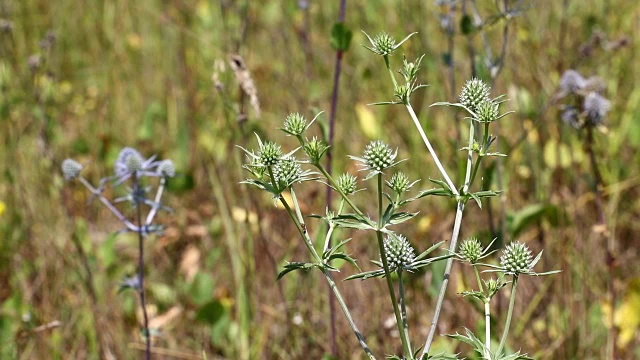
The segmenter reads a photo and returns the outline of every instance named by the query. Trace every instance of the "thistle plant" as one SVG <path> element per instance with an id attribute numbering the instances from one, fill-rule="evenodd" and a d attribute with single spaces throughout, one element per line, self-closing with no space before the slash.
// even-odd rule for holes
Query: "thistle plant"
<path id="1" fill-rule="evenodd" d="M 398 43 L 388 34 L 382 33 L 374 37 L 365 34 L 371 44 L 365 47 L 383 59 L 392 81 L 395 98 L 375 105 L 401 105 L 405 107 L 439 172 L 439 178 L 428 178 L 433 187 L 411 193 L 418 182 L 395 168 L 408 159 L 398 159 L 398 149 L 381 140 L 375 140 L 366 145 L 361 155 L 350 155 L 364 173 L 361 181 L 373 181 L 377 214 L 371 218 L 358 204 L 358 193 L 362 191 L 356 176 L 346 173 L 334 178 L 321 162 L 329 146 L 313 136 L 310 141 L 306 134 L 311 129 L 302 115 L 295 113 L 286 117 L 282 131 L 298 140 L 298 147 L 286 153 L 281 145 L 257 137 L 258 150 L 242 149 L 248 157 L 244 167 L 251 176 L 242 183 L 254 186 L 269 193 L 277 204 L 281 204 L 287 212 L 310 254 L 310 260 L 287 263 L 276 279 L 298 270 L 319 270 L 325 277 L 362 349 L 370 359 L 376 358 L 358 328 L 331 274 L 339 270 L 331 263 L 338 258 L 353 265 L 359 272 L 344 280 L 382 278 L 386 283 L 403 351 L 401 355 L 391 355 L 392 359 L 457 359 L 457 355 L 429 354 L 454 261 L 458 259 L 473 264 L 479 289 L 471 294 L 485 302 L 487 319 L 490 315 L 489 300 L 508 283 L 505 277 L 511 277 L 512 295 L 506 324 L 498 350 L 492 353 L 490 346 L 480 342 L 477 348 L 485 359 L 523 359 L 519 354 L 502 355 L 513 310 L 518 275 L 542 275 L 533 272 L 533 266 L 539 261 L 541 254 L 532 260 L 528 248 L 513 244 L 505 249 L 500 265 L 482 264 L 481 260 L 493 253 L 475 240 L 464 241 L 459 251 L 457 246 L 464 209 L 468 201 L 472 200 L 482 209 L 482 199 L 498 195 L 499 191 L 476 189 L 473 185 L 483 160 L 493 156 L 505 156 L 490 149 L 496 138 L 490 131 L 490 125 L 508 114 L 500 108 L 505 101 L 503 96 L 490 98 L 490 89 L 481 79 L 472 79 L 466 83 L 459 96 L 459 103 L 442 102 L 434 104 L 459 108 L 467 113 L 469 132 L 467 146 L 462 149 L 466 154 L 466 169 L 464 181 L 456 186 L 425 133 L 411 104 L 411 97 L 416 90 L 426 87 L 417 81 L 423 55 L 412 62 L 403 59 L 400 82 L 391 67 L 390 58 L 413 33 Z M 404 284 L 405 275 L 438 261 L 446 261 L 444 279 L 442 283 L 428 337 L 423 346 L 416 347 L 411 341 Z M 407 205 L 428 196 L 445 197 L 456 203 L 456 213 L 448 251 L 430 257 L 445 241 L 426 246 L 421 242 L 411 241 L 396 231 L 394 226 L 412 220 L 418 213 L 403 210 Z M 339 202 L 336 207 L 329 203 L 324 215 L 313 214 L 308 217 L 323 220 L 328 226 L 315 229 L 305 218 L 297 200 L 296 189 L 306 182 L 314 182 L 328 187 L 339 194 Z M 351 239 L 343 239 L 334 246 L 332 239 L 337 228 L 351 229 L 369 232 L 377 245 L 379 257 L 371 261 L 375 269 L 363 271 L 346 250 Z M 481 281 L 478 266 L 488 267 L 490 272 L 498 272 L 500 276 Z M 314 231 L 324 231 L 324 243 L 321 250 L 312 240 Z M 454 335 L 458 339 L 476 344 L 476 336 L 468 332 L 467 337 Z M 486 342 L 490 339 L 490 329 L 487 321 Z M 306 156 L 293 156 L 301 150 Z M 428 248 L 419 253 L 421 247 Z M 282 196 L 286 192 L 291 196 Z"/>
<path id="2" fill-rule="evenodd" d="M 119 290 L 132 289 L 138 293 L 140 306 L 143 316 L 143 326 L 141 332 L 145 341 L 145 358 L 150 360 L 151 354 L 150 347 L 153 330 L 149 328 L 149 322 L 146 305 L 144 282 L 144 240 L 153 234 L 161 234 L 164 227 L 154 222 L 159 211 L 171 211 L 171 209 L 163 205 L 161 201 L 168 178 L 175 176 L 175 166 L 171 160 L 158 161 L 155 156 L 146 159 L 135 149 L 126 147 L 119 154 L 114 166 L 114 175 L 101 179 L 98 186 L 94 187 L 88 180 L 81 175 L 84 166 L 72 158 L 64 160 L 61 166 L 65 180 L 69 181 L 74 180 L 78 181 L 90 191 L 92 200 L 97 198 L 125 227 L 118 232 L 133 232 L 138 234 L 138 271 L 136 275 L 124 278 Z M 108 185 L 114 188 L 120 187 L 127 182 L 131 183 L 125 195 L 111 200 L 106 198 L 103 194 Z M 116 205 L 121 203 L 129 203 L 134 213 L 131 221 Z M 144 178 L 158 178 L 153 198 L 147 195 L 154 188 L 146 186 Z M 146 211 L 146 217 L 143 213 L 143 207 Z"/>
<path id="3" fill-rule="evenodd" d="M 473 184 L 483 159 L 494 156 L 507 156 L 498 152 L 492 152 L 491 147 L 497 138 L 490 131 L 490 125 L 510 113 L 501 111 L 500 107 L 507 100 L 502 96 L 491 99 L 489 86 L 481 80 L 475 78 L 466 82 L 459 95 L 459 102 L 439 102 L 431 106 L 449 106 L 464 110 L 467 114 L 469 132 L 467 145 L 462 150 L 467 152 L 465 177 L 461 185 L 456 186 L 438 157 L 421 124 L 411 104 L 411 94 L 425 85 L 417 85 L 417 75 L 423 56 L 412 62 L 403 61 L 403 65 L 399 72 L 406 84 L 400 85 L 390 64 L 390 57 L 394 52 L 383 52 L 374 50 L 383 47 L 384 43 L 394 43 L 380 35 L 373 38 L 367 35 L 371 45 L 368 49 L 382 57 L 396 92 L 394 101 L 379 102 L 375 105 L 404 105 L 434 162 L 442 179 L 429 179 L 439 186 L 431 194 L 449 197 L 456 202 L 456 214 L 450 241 L 449 251 L 455 254 L 464 210 L 467 202 L 472 198 L 482 209 L 482 199 L 498 195 L 500 191 L 482 189 L 474 190 Z M 432 344 L 451 272 L 454 258 L 447 259 L 444 276 L 428 336 L 421 351 L 420 359 L 433 358 L 429 353 Z M 478 252 L 477 243 L 469 242 L 464 244 L 464 252 L 470 261 L 477 261 L 484 255 L 483 251 Z M 507 329 L 504 336 L 497 354 L 501 354 Z M 476 126 L 480 127 L 480 137 L 476 137 Z M 405 351 L 404 357 L 411 358 L 411 354 Z M 496 281 L 492 289 L 498 288 Z M 476 257 L 468 257 L 474 253 Z"/>

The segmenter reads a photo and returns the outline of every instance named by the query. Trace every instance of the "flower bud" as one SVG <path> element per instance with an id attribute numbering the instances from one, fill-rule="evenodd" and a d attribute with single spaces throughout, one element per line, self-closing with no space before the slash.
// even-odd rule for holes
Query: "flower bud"
<path id="1" fill-rule="evenodd" d="M 72 159 L 65 159 L 62 163 L 61 167 L 62 169 L 63 175 L 65 180 L 70 180 L 74 179 L 78 177 L 83 167 L 80 163 Z"/>
<path id="2" fill-rule="evenodd" d="M 385 238 L 383 245 L 390 271 L 407 268 L 415 260 L 415 254 L 413 248 L 405 237 L 401 235 L 395 236 L 390 235 Z"/>
<path id="3" fill-rule="evenodd" d="M 489 101 L 489 93 L 490 89 L 482 80 L 475 78 L 467 81 L 462 90 L 460 96 L 460 103 L 470 109 L 471 111 L 476 112 L 479 105 L 485 101 Z"/>
<path id="4" fill-rule="evenodd" d="M 526 245 L 518 242 L 511 242 L 503 251 L 500 261 L 501 266 L 509 273 L 516 275 L 522 273 L 527 273 L 531 271 L 532 256 L 530 251 Z"/>

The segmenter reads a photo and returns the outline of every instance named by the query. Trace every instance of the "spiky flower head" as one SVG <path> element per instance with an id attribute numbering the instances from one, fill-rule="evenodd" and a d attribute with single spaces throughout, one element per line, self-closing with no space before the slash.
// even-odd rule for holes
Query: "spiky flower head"
<path id="1" fill-rule="evenodd" d="M 407 269 L 415 259 L 415 255 L 414 250 L 408 240 L 404 236 L 400 235 L 394 236 L 395 235 L 390 235 L 385 238 L 383 245 L 389 268 L 392 272 L 398 269 Z"/>
<path id="2" fill-rule="evenodd" d="M 175 175 L 175 167 L 174 163 L 170 160 L 167 159 L 160 162 L 157 167 L 157 172 L 159 176 L 164 177 L 174 177 Z"/>
<path id="3" fill-rule="evenodd" d="M 395 39 L 385 32 L 382 32 L 375 36 L 372 42 L 372 46 L 371 50 L 375 53 L 384 56 L 391 54 L 395 49 Z"/>
<path id="4" fill-rule="evenodd" d="M 301 180 L 302 172 L 301 166 L 297 160 L 293 156 L 289 155 L 281 158 L 279 162 L 275 166 L 273 172 L 275 179 L 274 179 L 279 185 L 283 187 L 287 187 Z"/>
<path id="5" fill-rule="evenodd" d="M 380 172 L 391 166 L 397 155 L 397 150 L 394 152 L 385 142 L 378 140 L 370 142 L 365 148 L 364 153 L 363 159 L 364 158 L 366 167 L 370 170 Z"/>
<path id="6" fill-rule="evenodd" d="M 493 122 L 499 118 L 499 103 L 495 102 L 491 100 L 485 100 L 478 105 L 476 113 L 477 117 L 477 121 L 485 123 L 489 122 Z"/>
<path id="7" fill-rule="evenodd" d="M 533 266 L 531 252 L 527 246 L 519 242 L 511 242 L 503 251 L 500 261 L 502 268 L 509 274 L 517 275 L 523 273 L 530 273 Z"/>
<path id="8" fill-rule="evenodd" d="M 469 263 L 474 264 L 482 257 L 483 250 L 482 246 L 480 242 L 477 238 L 470 238 L 464 240 L 461 244 L 458 251 L 460 256 L 464 261 L 468 261 Z"/>
<path id="9" fill-rule="evenodd" d="M 408 176 L 402 172 L 398 172 L 393 174 L 390 180 L 386 182 L 389 187 L 397 194 L 400 195 L 409 190 L 416 182 L 410 183 Z"/>
<path id="10" fill-rule="evenodd" d="M 312 140 L 308 141 L 303 147 L 304 150 L 307 155 L 312 163 L 318 164 L 323 156 L 329 148 L 329 147 L 324 141 L 320 140 L 313 136 Z"/>
<path id="11" fill-rule="evenodd" d="M 596 126 L 602 124 L 606 115 L 609 110 L 611 105 L 610 101 L 605 98 L 598 93 L 594 92 L 590 92 L 585 97 L 583 106 L 586 116 L 586 125 Z"/>
<path id="12" fill-rule="evenodd" d="M 284 126 L 283 130 L 287 133 L 294 136 L 298 136 L 302 134 L 306 130 L 307 126 L 307 122 L 303 115 L 297 113 L 292 113 L 287 116 L 284 122 Z"/>
<path id="13" fill-rule="evenodd" d="M 460 103 L 475 112 L 478 108 L 478 106 L 484 102 L 489 100 L 489 95 L 490 89 L 482 80 L 475 78 L 467 81 L 462 90 L 460 96 Z"/>
<path id="14" fill-rule="evenodd" d="M 575 93 L 584 88 L 586 84 L 586 81 L 581 74 L 574 70 L 570 69 L 564 72 L 561 78 L 559 87 L 561 91 L 562 95 L 566 95 L 570 93 Z"/>
<path id="15" fill-rule="evenodd" d="M 406 41 L 413 35 L 416 34 L 415 32 L 410 34 L 397 44 L 396 43 L 395 39 L 385 32 L 384 31 L 380 33 L 373 38 L 370 37 L 367 33 L 363 31 L 363 32 L 368 39 L 372 46 L 371 47 L 365 46 L 368 49 L 376 54 L 383 56 L 387 56 L 390 55 Z"/>
<path id="16" fill-rule="evenodd" d="M 134 149 L 129 147 L 125 147 L 120 152 L 116 161 L 114 165 L 114 170 L 115 174 L 119 177 L 136 172 L 137 171 L 141 171 L 143 166 L 144 160 L 138 151 Z"/>
<path id="17" fill-rule="evenodd" d="M 337 178 L 337 184 L 339 189 L 346 195 L 351 195 L 356 192 L 357 181 L 356 177 L 348 173 L 344 173 Z"/>
<path id="18" fill-rule="evenodd" d="M 62 163 L 61 167 L 63 174 L 65 180 L 70 180 L 74 179 L 78 177 L 83 167 L 80 163 L 72 159 L 65 159 Z"/>
<path id="19" fill-rule="evenodd" d="M 280 145 L 273 142 L 267 142 L 260 145 L 258 152 L 259 163 L 263 166 L 268 167 L 276 165 L 280 159 L 282 155 L 282 151 Z"/>

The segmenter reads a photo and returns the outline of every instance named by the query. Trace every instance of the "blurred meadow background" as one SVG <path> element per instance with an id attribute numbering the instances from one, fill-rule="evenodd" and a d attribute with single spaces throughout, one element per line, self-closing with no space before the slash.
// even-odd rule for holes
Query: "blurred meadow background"
<path id="1" fill-rule="evenodd" d="M 298 111 L 310 119 L 324 109 L 319 121 L 327 130 L 337 52 L 331 46 L 331 28 L 339 19 L 340 1 L 242 1 L 168 0 L 140 1 L 0 0 L 0 359 L 138 359 L 143 349 L 135 293 L 116 291 L 123 278 L 137 272 L 136 234 L 115 235 L 122 225 L 78 184 L 64 182 L 59 164 L 69 156 L 86 165 L 83 174 L 93 182 L 110 173 L 117 154 L 125 145 L 137 148 L 144 155 L 173 159 L 178 171 L 164 199 L 175 212 L 161 214 L 165 235 L 146 239 L 146 286 L 152 326 L 162 329 L 153 344 L 154 359 L 319 359 L 334 352 L 337 359 L 361 359 L 360 349 L 341 312 L 337 313 L 337 343 L 331 344 L 327 285 L 318 272 L 295 273 L 275 282 L 286 261 L 306 261 L 308 254 L 285 212 L 265 194 L 240 183 L 247 175 L 240 167 L 247 159 L 237 147 L 256 148 L 255 134 L 284 143 L 286 152 L 298 145 L 278 130 L 288 113 Z M 333 172 L 358 170 L 346 154 L 359 156 L 368 141 L 382 138 L 409 160 L 399 166 L 424 189 L 438 173 L 402 106 L 366 106 L 374 102 L 392 100 L 393 90 L 381 59 L 359 45 L 368 43 L 361 30 L 373 35 L 385 30 L 398 40 L 418 31 L 400 50 L 411 59 L 426 53 L 419 79 L 429 86 L 411 99 L 446 167 L 463 175 L 463 118 L 449 107 L 428 108 L 436 101 L 455 101 L 463 82 L 475 75 L 491 82 L 493 96 L 507 94 L 510 114 L 496 126 L 500 150 L 510 156 L 487 162 L 482 170 L 485 186 L 506 191 L 480 209 L 470 202 L 463 222 L 461 238 L 476 236 L 486 245 L 496 236 L 499 247 L 517 238 L 537 252 L 545 248 L 540 270 L 563 269 L 561 274 L 522 281 L 509 343 L 538 359 L 605 359 L 608 340 L 614 333 L 619 360 L 640 357 L 640 77 L 640 2 L 629 0 L 506 1 L 514 11 L 503 15 L 493 2 L 459 1 L 453 9 L 432 1 L 350 1 L 346 1 L 344 25 L 354 33 L 351 45 L 343 56 L 336 115 Z M 364 336 L 376 355 L 396 352 L 401 349 L 383 280 L 337 282 Z M 584 133 L 561 121 L 560 77 L 569 68 L 600 79 L 612 108 L 590 143 Z M 454 214 L 452 204 L 441 198 L 426 198 L 411 205 L 420 215 L 399 230 L 422 249 L 449 237 Z M 408 277 L 409 320 L 419 343 L 426 337 L 444 263 Z M 456 263 L 438 331 L 442 335 L 479 327 L 483 310 L 460 297 L 466 269 Z M 343 234 L 354 237 L 347 250 L 366 269 L 379 256 L 373 239 L 361 233 Z M 324 214 L 326 189 L 309 182 L 298 195 L 308 213 Z M 587 153 L 590 145 L 602 177 L 604 225 L 598 219 L 595 178 Z M 474 357 L 468 347 L 439 336 L 435 348 Z M 250 75 L 258 96 L 248 96 L 235 75 Z M 485 25 L 467 34 L 461 28 L 477 11 Z M 335 279 L 340 280 L 356 271 L 345 265 Z M 369 201 L 366 190 L 354 198 L 365 207 Z M 323 224 L 310 219 L 310 232 L 317 233 Z M 498 305 L 504 317 L 508 299 L 501 298 Z M 322 126 L 312 126 L 312 134 L 323 137 Z M 490 73 L 499 58 L 500 73 Z M 400 67 L 401 54 L 395 54 L 395 66 Z"/>

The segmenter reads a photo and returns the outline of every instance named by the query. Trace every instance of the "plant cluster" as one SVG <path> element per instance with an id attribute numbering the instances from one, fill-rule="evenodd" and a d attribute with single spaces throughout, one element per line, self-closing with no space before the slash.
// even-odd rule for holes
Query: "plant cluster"
<path id="1" fill-rule="evenodd" d="M 481 209 L 483 198 L 494 197 L 500 192 L 472 187 L 483 159 L 494 156 L 506 156 L 490 149 L 496 138 L 490 131 L 490 125 L 507 114 L 499 108 L 505 101 L 504 97 L 490 98 L 490 88 L 480 79 L 469 80 L 462 89 L 457 103 L 442 102 L 434 104 L 461 108 L 467 113 L 469 131 L 468 144 L 461 150 L 466 152 L 466 172 L 463 184 L 457 187 L 440 161 L 417 117 L 410 101 L 413 92 L 426 86 L 418 83 L 417 78 L 423 56 L 412 62 L 403 59 L 403 67 L 398 71 L 402 78 L 398 81 L 390 63 L 390 57 L 413 33 L 398 43 L 385 32 L 373 37 L 365 34 L 372 44 L 366 48 L 383 58 L 394 88 L 394 101 L 377 102 L 376 105 L 401 105 L 405 107 L 439 171 L 440 178 L 429 178 L 435 187 L 418 191 L 412 197 L 408 194 L 418 182 L 395 168 L 404 161 L 397 158 L 398 150 L 380 140 L 371 141 L 360 156 L 349 156 L 365 174 L 362 181 L 373 181 L 378 215 L 373 219 L 357 204 L 358 180 L 355 175 L 346 173 L 334 178 L 320 162 L 329 146 L 316 138 L 309 139 L 305 133 L 317 118 L 308 123 L 301 114 L 295 113 L 287 117 L 281 130 L 298 140 L 299 146 L 286 154 L 279 144 L 258 138 L 258 150 L 243 149 L 249 161 L 244 167 L 252 176 L 243 183 L 255 186 L 271 194 L 274 200 L 285 208 L 311 255 L 310 261 L 288 263 L 280 273 L 278 280 L 291 271 L 317 269 L 325 276 L 362 348 L 369 358 L 375 358 L 356 325 L 331 275 L 338 270 L 331 262 L 340 259 L 353 265 L 360 271 L 344 280 L 385 278 L 404 354 L 390 356 L 396 359 L 456 359 L 458 355 L 444 354 L 431 354 L 430 349 L 454 259 L 472 264 L 479 289 L 467 291 L 463 295 L 479 300 L 485 304 L 486 331 L 484 343 L 468 329 L 466 335 L 454 334 L 452 338 L 471 344 L 483 359 L 527 359 L 518 352 L 507 354 L 505 346 L 513 311 L 518 278 L 522 275 L 544 275 L 553 273 L 535 273 L 533 268 L 540 259 L 542 252 L 533 258 L 527 246 L 518 242 L 511 243 L 503 251 L 498 264 L 479 262 L 494 252 L 489 250 L 493 242 L 484 248 L 477 239 L 468 239 L 457 247 L 464 207 L 472 198 Z M 420 252 L 407 238 L 394 230 L 396 225 L 410 220 L 418 214 L 404 210 L 406 205 L 428 196 L 445 197 L 456 203 L 456 214 L 449 250 L 440 255 L 429 256 L 445 242 L 435 244 Z M 447 260 L 444 277 L 428 338 L 423 346 L 417 348 L 411 343 L 404 286 L 404 276 L 419 268 Z M 296 196 L 296 189 L 304 182 L 314 181 L 329 187 L 340 195 L 338 206 L 327 208 L 325 216 L 309 215 L 323 220 L 327 226 L 317 231 L 326 231 L 321 251 L 312 240 L 311 229 L 303 215 Z M 350 239 L 333 239 L 336 227 L 368 231 L 375 240 L 380 256 L 372 262 L 376 269 L 363 272 L 345 249 Z M 490 304 L 492 298 L 510 282 L 511 286 L 510 304 L 503 333 L 497 350 L 491 351 Z M 479 267 L 486 267 L 485 272 L 498 273 L 497 277 L 481 280 Z M 305 154 L 299 159 L 294 155 L 301 150 Z M 302 168 L 309 166 L 314 170 Z"/>

